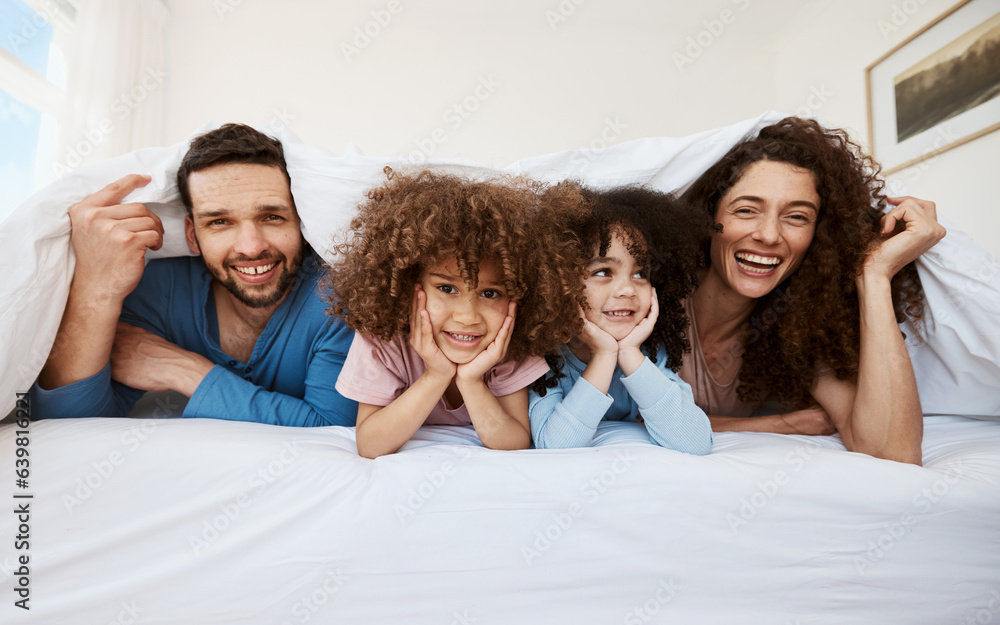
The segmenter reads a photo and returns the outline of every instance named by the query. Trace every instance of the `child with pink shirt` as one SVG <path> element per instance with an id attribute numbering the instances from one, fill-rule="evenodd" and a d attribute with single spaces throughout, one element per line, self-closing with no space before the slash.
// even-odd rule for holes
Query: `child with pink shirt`
<path id="1" fill-rule="evenodd" d="M 580 273 L 564 259 L 571 257 L 573 245 L 560 224 L 582 206 L 579 187 L 568 183 L 552 187 L 522 179 L 472 180 L 425 171 L 411 176 L 387 170 L 389 181 L 369 193 L 352 224 L 347 241 L 335 247 L 338 259 L 330 271 L 332 314 L 342 317 L 357 333 L 335 388 L 344 396 L 358 401 L 357 442 L 360 455 L 371 458 L 397 451 L 423 425 L 473 425 L 484 446 L 495 449 L 525 449 L 531 444 L 527 387 L 549 370 L 543 356 L 574 336 L 581 323 L 578 316 Z"/>

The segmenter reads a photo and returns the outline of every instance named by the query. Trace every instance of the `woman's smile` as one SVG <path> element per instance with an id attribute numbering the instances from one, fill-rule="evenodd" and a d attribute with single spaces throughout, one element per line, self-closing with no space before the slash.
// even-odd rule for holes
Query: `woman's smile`
<path id="1" fill-rule="evenodd" d="M 762 298 L 793 274 L 805 256 L 813 239 L 820 203 L 812 172 L 783 162 L 759 161 L 748 167 L 743 175 L 721 200 L 716 213 L 716 220 L 723 228 L 712 239 L 710 273 L 720 279 L 726 288 L 752 299 Z"/>

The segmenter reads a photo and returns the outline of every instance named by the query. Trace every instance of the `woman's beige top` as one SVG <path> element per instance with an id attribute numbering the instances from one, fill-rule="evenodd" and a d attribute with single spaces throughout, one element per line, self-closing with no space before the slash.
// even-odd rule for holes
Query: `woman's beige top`
<path id="1" fill-rule="evenodd" d="M 736 390 L 739 384 L 738 368 L 735 377 L 725 384 L 720 384 L 711 373 L 705 359 L 700 343 L 699 335 L 691 297 L 684 302 L 686 313 L 691 321 L 688 335 L 691 346 L 691 352 L 685 354 L 678 375 L 692 387 L 695 404 L 704 410 L 706 414 L 716 416 L 747 417 L 752 415 L 750 406 L 740 401 L 737 396 Z M 742 362 L 741 352 L 732 352 L 729 356 Z"/>

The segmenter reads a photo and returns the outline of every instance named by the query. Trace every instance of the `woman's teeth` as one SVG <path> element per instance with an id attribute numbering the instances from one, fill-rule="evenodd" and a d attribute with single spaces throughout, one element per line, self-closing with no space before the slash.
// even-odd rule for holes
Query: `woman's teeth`
<path id="1" fill-rule="evenodd" d="M 737 252 L 735 256 L 739 265 L 746 270 L 755 273 L 768 273 L 774 270 L 777 266 L 781 264 L 782 259 L 777 257 L 769 257 L 761 256 L 744 252 Z"/>

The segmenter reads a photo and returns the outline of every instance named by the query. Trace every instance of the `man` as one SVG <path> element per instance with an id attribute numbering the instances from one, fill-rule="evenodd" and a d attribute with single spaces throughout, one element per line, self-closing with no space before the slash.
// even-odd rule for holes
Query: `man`
<path id="1" fill-rule="evenodd" d="M 229 124 L 194 139 L 177 172 L 178 188 L 188 212 L 185 222 L 186 242 L 196 256 L 154 260 L 144 267 L 145 250 L 160 248 L 164 231 L 159 218 L 141 204 L 120 204 L 131 191 L 150 182 L 147 176 L 133 175 L 121 179 L 70 208 L 72 242 L 77 262 L 69 297 L 52 353 L 31 391 L 32 411 L 40 417 L 124 416 L 145 391 L 174 390 L 190 397 L 182 415 L 298 426 L 355 425 L 358 404 L 336 393 L 335 384 L 354 335 L 350 329 L 328 316 L 317 288 L 323 263 L 302 238 L 281 143 L 244 125 Z"/>

